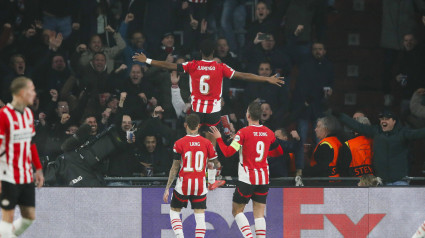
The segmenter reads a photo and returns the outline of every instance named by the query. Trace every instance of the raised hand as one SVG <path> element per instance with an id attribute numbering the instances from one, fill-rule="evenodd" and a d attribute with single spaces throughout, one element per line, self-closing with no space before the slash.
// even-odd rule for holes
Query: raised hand
<path id="1" fill-rule="evenodd" d="M 212 126 L 211 128 L 210 126 L 210 131 L 207 132 L 209 133 L 216 139 L 221 138 L 221 134 L 218 129 L 214 126 Z"/>
<path id="2" fill-rule="evenodd" d="M 76 49 L 77 53 L 79 53 L 83 52 L 87 50 L 87 45 L 83 44 L 79 44 L 81 45 L 78 45 Z"/>
<path id="3" fill-rule="evenodd" d="M 51 99 L 54 103 L 55 102 L 58 100 L 58 91 L 55 89 L 51 89 L 49 92 L 49 94 L 51 95 Z"/>
<path id="4" fill-rule="evenodd" d="M 63 39 L 63 37 L 61 33 L 59 33 L 55 36 L 54 32 L 49 38 L 49 48 L 53 50 L 54 51 L 55 51 L 61 46 Z"/>
<path id="5" fill-rule="evenodd" d="M 108 24 L 105 28 L 105 30 L 111 33 L 115 33 L 115 30 L 109 25 Z"/>
<path id="6" fill-rule="evenodd" d="M 145 63 L 147 58 L 145 54 L 141 53 L 134 53 L 136 54 L 132 56 L 133 61 L 138 62 Z"/>
<path id="7" fill-rule="evenodd" d="M 153 115 L 153 117 L 158 117 L 160 113 L 164 112 L 164 110 L 161 106 L 157 106 L 154 110 Z"/>
<path id="8" fill-rule="evenodd" d="M 276 86 L 282 87 L 280 86 L 285 84 L 284 80 L 283 82 L 284 77 L 278 77 L 277 73 L 276 75 L 269 77 L 268 78 L 268 82 L 271 84 L 278 85 Z"/>
<path id="9" fill-rule="evenodd" d="M 134 20 L 134 14 L 130 13 L 129 12 L 126 16 L 124 21 L 128 24 L 130 22 Z"/>
<path id="10" fill-rule="evenodd" d="M 172 85 L 177 85 L 180 79 L 180 75 L 176 72 L 178 71 L 173 71 L 170 73 L 170 77 Z"/>

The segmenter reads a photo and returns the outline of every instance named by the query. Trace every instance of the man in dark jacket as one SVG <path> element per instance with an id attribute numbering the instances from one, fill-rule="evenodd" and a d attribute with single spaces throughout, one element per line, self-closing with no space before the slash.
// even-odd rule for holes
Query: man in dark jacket
<path id="1" fill-rule="evenodd" d="M 373 163 L 375 174 L 376 176 L 381 178 L 385 185 L 406 185 L 410 184 L 402 179 L 408 175 L 408 143 L 413 140 L 425 138 L 425 129 L 410 130 L 402 126 L 398 121 L 396 116 L 390 111 L 384 110 L 379 116 L 380 124 L 372 126 L 362 124 L 342 113 L 333 112 L 342 122 L 355 131 L 368 137 L 373 139 Z"/>

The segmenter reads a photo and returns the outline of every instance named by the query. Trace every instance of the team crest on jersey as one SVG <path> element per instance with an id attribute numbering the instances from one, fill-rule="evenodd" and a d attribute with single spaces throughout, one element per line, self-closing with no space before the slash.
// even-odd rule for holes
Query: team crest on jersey
<path id="1" fill-rule="evenodd" d="M 10 203 L 10 201 L 6 199 L 3 199 L 1 202 L 2 206 L 8 206 Z"/>
<path id="2" fill-rule="evenodd" d="M 240 136 L 238 135 L 236 135 L 234 140 L 236 141 L 240 141 Z"/>

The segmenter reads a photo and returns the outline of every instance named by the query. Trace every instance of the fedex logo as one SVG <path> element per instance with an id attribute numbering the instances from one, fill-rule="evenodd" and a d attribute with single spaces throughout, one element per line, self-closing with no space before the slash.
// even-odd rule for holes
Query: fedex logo
<path id="1" fill-rule="evenodd" d="M 357 223 L 353 222 L 346 214 L 306 214 L 301 212 L 301 205 L 315 205 L 324 204 L 324 188 L 285 188 L 283 192 L 283 198 L 284 202 L 283 207 L 284 220 L 283 225 L 284 229 L 284 237 L 292 237 L 296 238 L 301 237 L 301 230 L 324 230 L 324 221 L 325 216 L 344 238 L 366 238 L 369 234 L 378 224 L 386 214 L 364 214 Z"/>

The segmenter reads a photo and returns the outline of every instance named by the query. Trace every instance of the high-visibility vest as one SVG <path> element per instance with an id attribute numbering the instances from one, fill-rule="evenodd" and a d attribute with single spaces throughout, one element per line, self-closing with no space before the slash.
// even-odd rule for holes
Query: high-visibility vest
<path id="1" fill-rule="evenodd" d="M 340 177 L 339 173 L 338 173 L 336 165 L 337 165 L 337 162 L 339 151 L 342 145 L 340 141 L 336 138 L 336 137 L 332 136 L 331 137 L 327 137 L 320 141 L 316 147 L 313 153 L 313 155 L 310 162 L 310 166 L 313 166 L 317 164 L 314 157 L 316 151 L 319 146 L 323 144 L 327 144 L 332 150 L 333 148 L 334 153 L 332 161 L 329 164 L 329 177 Z"/>
<path id="2" fill-rule="evenodd" d="M 372 146 L 373 140 L 364 136 L 359 136 L 345 142 L 349 148 L 351 153 L 352 159 L 349 168 L 350 172 L 356 177 L 360 177 L 365 174 L 373 174 L 372 165 L 372 155 L 373 157 Z"/>

